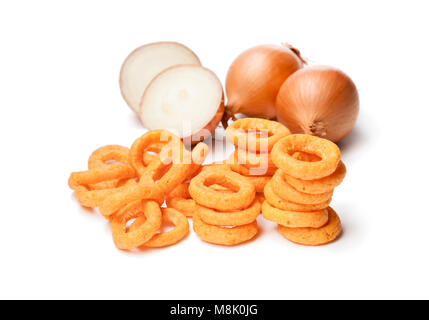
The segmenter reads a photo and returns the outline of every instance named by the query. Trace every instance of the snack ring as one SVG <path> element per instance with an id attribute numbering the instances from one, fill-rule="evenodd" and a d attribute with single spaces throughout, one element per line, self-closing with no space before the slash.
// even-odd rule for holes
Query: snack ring
<path id="1" fill-rule="evenodd" d="M 183 214 L 176 210 L 171 208 L 161 208 L 162 214 L 162 220 L 164 224 L 173 224 L 174 228 L 172 230 L 165 232 L 157 233 L 148 241 L 143 244 L 144 247 L 159 248 L 169 246 L 178 243 L 188 235 L 189 231 L 189 224 L 186 218 Z M 130 227 L 128 232 L 132 232 L 139 229 L 146 221 L 146 217 L 144 215 L 139 217 L 134 221 Z"/>
<path id="2" fill-rule="evenodd" d="M 254 152 L 266 153 L 270 151 L 278 140 L 290 134 L 290 130 L 278 122 L 264 119 L 252 118 L 243 118 L 235 121 L 226 128 L 226 136 L 229 141 L 234 144 L 237 148 Z M 262 138 L 260 133 L 263 133 Z"/>
<path id="3" fill-rule="evenodd" d="M 97 168 L 101 168 L 111 165 L 105 162 L 112 161 L 120 162 L 128 165 L 128 159 L 129 149 L 126 147 L 118 145 L 106 145 L 95 150 L 90 156 L 88 160 L 88 168 L 91 169 Z M 88 186 L 92 190 L 97 190 L 113 188 L 117 186 L 119 179 L 116 179 L 108 181 L 102 182 Z"/>
<path id="4" fill-rule="evenodd" d="M 321 203 L 317 204 L 300 204 L 284 200 L 273 190 L 272 186 L 272 182 L 268 182 L 264 189 L 264 194 L 265 198 L 269 204 L 279 209 L 289 211 L 313 211 L 320 210 L 324 209 L 328 207 L 331 201 L 331 198 Z"/>
<path id="5" fill-rule="evenodd" d="M 99 208 L 100 212 L 103 216 L 108 217 L 117 212 L 118 212 L 116 215 L 120 214 L 118 211 L 126 206 L 130 203 L 143 200 L 153 200 L 153 202 L 157 202 L 159 206 L 163 204 L 164 200 L 164 194 L 158 186 L 154 184 L 145 184 L 139 183 L 135 185 L 128 186 L 122 190 L 106 198 L 101 204 Z"/>
<path id="6" fill-rule="evenodd" d="M 114 216 L 111 222 L 111 228 L 115 245 L 120 249 L 126 250 L 130 250 L 141 246 L 152 238 L 160 228 L 162 224 L 162 215 L 160 207 L 158 203 L 153 201 L 137 201 L 129 203 L 129 204 L 121 210 L 120 214 Z M 139 227 L 127 232 L 127 222 L 132 219 L 137 218 L 144 214 L 147 219 Z"/>
<path id="7" fill-rule="evenodd" d="M 335 240 L 340 234 L 342 229 L 340 220 L 338 216 L 334 210 L 330 206 L 328 209 L 329 219 L 326 225 L 316 229 L 314 228 L 290 228 L 280 225 L 278 227 L 279 232 L 287 239 L 298 244 L 312 246 L 316 246 L 326 244 L 331 242 Z"/>
<path id="8" fill-rule="evenodd" d="M 180 155 L 175 158 L 174 151 L 170 146 L 164 148 L 165 154 L 162 154 L 149 164 L 149 165 L 144 171 L 140 179 L 140 183 L 155 182 L 157 176 L 159 176 L 159 172 L 164 169 L 172 162 L 171 167 L 164 173 L 155 184 L 166 194 L 170 193 L 175 188 L 186 180 L 191 175 L 195 172 L 204 160 L 208 153 L 208 146 L 203 143 L 199 143 L 191 153 L 185 149 L 175 152 Z"/>
<path id="9" fill-rule="evenodd" d="M 190 181 L 189 192 L 194 200 L 200 205 L 221 211 L 230 211 L 241 210 L 248 207 L 253 201 L 255 197 L 255 188 L 250 182 L 240 175 L 234 172 L 226 170 L 214 171 L 216 170 L 208 170 L 202 172 Z M 223 185 L 234 192 L 227 192 L 214 190 L 208 186 L 212 184 Z"/>
<path id="10" fill-rule="evenodd" d="M 106 145 L 95 150 L 90 156 L 88 160 L 88 168 L 90 169 L 104 167 L 111 165 L 105 162 L 109 161 L 114 161 L 123 163 L 128 165 L 128 159 L 129 149 L 126 147 L 118 145 Z"/>
<path id="11" fill-rule="evenodd" d="M 287 211 L 276 208 L 272 206 L 266 201 L 262 204 L 262 214 L 266 219 L 291 228 L 304 227 L 318 228 L 326 224 L 328 220 L 328 213 L 327 209 L 321 209 L 323 210 L 305 212 L 291 211 Z"/>
<path id="12" fill-rule="evenodd" d="M 192 199 L 188 191 L 189 183 L 183 183 L 175 188 L 168 196 L 166 200 L 167 207 L 170 207 L 175 209 L 182 213 L 187 217 L 192 217 L 197 210 L 201 207 Z M 232 191 L 222 186 L 214 184 L 210 186 L 211 189 L 219 191 L 223 191 L 231 193 Z"/>
<path id="13" fill-rule="evenodd" d="M 341 184 L 346 174 L 346 168 L 343 162 L 341 160 L 338 166 L 334 173 L 326 177 L 314 180 L 303 180 L 284 174 L 283 176 L 287 183 L 289 183 L 292 187 L 301 192 L 312 194 L 317 194 L 329 192 L 333 191 L 334 188 Z"/>
<path id="14" fill-rule="evenodd" d="M 179 137 L 166 130 L 151 130 L 146 133 L 136 140 L 131 147 L 129 154 L 129 162 L 131 166 L 135 169 L 139 176 L 143 174 L 147 165 L 145 165 L 144 156 L 146 152 L 150 151 L 157 150 L 161 151 L 160 149 L 162 145 L 172 144 L 174 148 L 175 147 L 183 148 L 183 145 Z"/>
<path id="15" fill-rule="evenodd" d="M 221 245 L 231 246 L 239 244 L 250 240 L 255 237 L 258 232 L 258 226 L 256 220 L 249 224 L 230 228 L 226 227 L 225 228 L 217 226 L 210 225 L 203 222 L 198 216 L 199 215 L 194 215 L 193 220 L 193 228 L 198 237 L 203 240 L 210 243 Z"/>
<path id="16" fill-rule="evenodd" d="M 206 223 L 211 225 L 222 226 L 237 226 L 249 224 L 256 220 L 261 211 L 261 205 L 259 201 L 255 199 L 249 208 L 239 211 L 226 211 L 228 212 L 217 211 L 203 206 L 199 206 L 198 211 L 198 217 Z"/>
<path id="17" fill-rule="evenodd" d="M 129 186 L 138 184 L 133 180 L 128 180 L 124 186 L 119 187 L 100 190 L 89 190 L 84 186 L 79 186 L 76 188 L 74 193 L 77 200 L 82 206 L 89 207 L 99 207 L 106 198 L 111 196 L 116 193 L 122 191 Z"/>
<path id="18" fill-rule="evenodd" d="M 273 166 L 269 167 L 268 164 L 260 164 L 260 166 L 259 167 L 255 166 L 254 167 L 250 167 L 245 164 L 241 164 L 239 160 L 236 152 L 233 152 L 228 159 L 228 163 L 231 170 L 245 176 L 261 176 L 265 175 L 267 176 L 271 176 L 274 174 L 277 169 L 277 167 Z"/>
<path id="19" fill-rule="evenodd" d="M 324 202 L 332 198 L 333 192 L 332 190 L 329 192 L 318 194 L 313 194 L 305 193 L 298 191 L 291 186 L 287 181 L 286 183 L 284 176 L 285 174 L 283 170 L 279 169 L 274 175 L 271 180 L 272 186 L 278 195 L 285 200 L 302 204 L 316 204 Z"/>
<path id="20" fill-rule="evenodd" d="M 340 159 L 340 151 L 337 145 L 328 140 L 309 135 L 301 134 L 296 134 L 294 135 L 290 135 L 279 140 L 273 148 L 271 154 L 272 160 L 276 166 L 284 171 L 289 175 L 304 180 L 308 180 L 319 179 L 328 176 L 334 172 L 338 166 Z M 322 160 L 318 161 L 304 161 L 295 159 L 293 155 L 296 151 L 313 154 L 317 156 Z"/>
<path id="21" fill-rule="evenodd" d="M 91 185 L 99 183 L 116 179 L 129 179 L 135 177 L 135 171 L 129 166 L 126 164 L 116 163 L 103 167 L 99 167 L 91 169 L 86 171 L 74 172 L 70 175 L 68 182 L 69 187 L 74 190 L 79 186 L 83 186 L 88 187 Z"/>
<path id="22" fill-rule="evenodd" d="M 234 152 L 234 159 L 236 159 L 238 164 L 241 164 L 249 168 L 256 167 L 266 167 L 270 168 L 274 167 L 276 168 L 275 164 L 272 161 L 270 153 L 260 153 L 248 152 L 245 150 L 240 149 L 236 148 Z"/>

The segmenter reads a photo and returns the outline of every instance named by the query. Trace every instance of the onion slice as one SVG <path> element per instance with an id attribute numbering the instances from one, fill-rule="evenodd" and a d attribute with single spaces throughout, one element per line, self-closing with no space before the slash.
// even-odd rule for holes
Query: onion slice
<path id="1" fill-rule="evenodd" d="M 147 86 L 154 77 L 162 71 L 172 66 L 182 64 L 188 64 L 201 65 L 200 61 L 194 52 L 182 44 L 174 42 L 157 42 L 144 45 L 136 49 L 127 57 L 122 66 L 120 73 L 120 86 L 122 95 L 127 104 L 136 112 L 138 112 L 139 104 L 143 94 Z"/>
<path id="2" fill-rule="evenodd" d="M 186 141 L 190 139 L 192 144 L 204 139 L 214 131 L 223 116 L 224 108 L 224 102 L 223 89 L 221 83 L 215 74 L 211 71 L 201 66 L 189 65 L 181 65 L 171 67 L 158 74 L 147 87 L 141 101 L 139 115 L 144 126 L 149 129 L 166 129 L 174 133 Z"/>

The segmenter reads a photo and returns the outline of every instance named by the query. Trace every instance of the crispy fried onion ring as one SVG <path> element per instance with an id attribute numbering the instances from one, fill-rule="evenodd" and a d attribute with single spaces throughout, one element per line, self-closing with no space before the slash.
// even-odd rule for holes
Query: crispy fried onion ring
<path id="1" fill-rule="evenodd" d="M 330 175 L 326 177 L 314 180 L 303 180 L 295 178 L 286 174 L 283 175 L 285 181 L 298 191 L 310 194 L 319 194 L 329 192 L 333 192 L 334 188 L 341 184 L 346 174 L 346 168 L 343 162 L 341 160 L 335 172 Z"/>
<path id="2" fill-rule="evenodd" d="M 291 228 L 301 227 L 305 227 L 318 228 L 326 224 L 328 220 L 328 213 L 327 209 L 321 209 L 323 210 L 305 212 L 291 211 L 287 211 L 276 208 L 272 206 L 266 201 L 262 204 L 262 214 L 266 219 Z"/>
<path id="3" fill-rule="evenodd" d="M 155 182 L 157 174 L 159 175 L 160 170 L 164 170 L 165 166 L 169 165 L 172 163 L 170 168 L 160 177 L 156 184 L 166 195 L 182 183 L 200 167 L 208 153 L 208 146 L 203 143 L 199 143 L 191 153 L 184 149 L 178 152 L 174 152 L 174 147 L 168 146 L 161 151 L 161 155 L 150 163 L 141 176 L 140 183 Z M 174 155 L 178 153 L 178 157 Z"/>
<path id="4" fill-rule="evenodd" d="M 176 187 L 168 196 L 166 200 L 167 207 L 173 208 L 181 212 L 187 217 L 192 217 L 197 210 L 200 206 L 192 199 L 188 191 L 189 183 L 183 183 Z M 223 191 L 229 193 L 234 192 L 229 189 L 220 185 L 215 184 L 208 186 L 212 189 L 218 191 Z"/>
<path id="5" fill-rule="evenodd" d="M 225 212 L 216 210 L 201 206 L 199 206 L 198 211 L 198 215 L 201 220 L 208 224 L 219 226 L 236 226 L 249 224 L 253 222 L 257 218 L 261 211 L 261 204 L 256 198 L 248 208 L 238 211 L 227 211 Z"/>
<path id="6" fill-rule="evenodd" d="M 120 214 L 119 210 L 125 207 L 129 204 L 137 201 L 146 200 L 152 200 L 156 202 L 160 205 L 162 205 L 164 201 L 164 194 L 160 188 L 153 183 L 144 184 L 140 183 L 128 186 L 122 190 L 104 199 L 99 208 L 100 212 L 103 216 L 108 217 L 117 212 L 119 212 L 116 215 Z"/>
<path id="7" fill-rule="evenodd" d="M 331 198 L 321 203 L 315 204 L 300 204 L 289 201 L 283 199 L 274 191 L 272 186 L 272 182 L 268 182 L 264 189 L 264 194 L 265 198 L 269 204 L 279 209 L 289 211 L 313 211 L 320 210 L 324 209 L 328 207 L 331 201 Z"/>
<path id="8" fill-rule="evenodd" d="M 194 215 L 193 220 L 193 228 L 198 237 L 203 240 L 210 243 L 221 245 L 231 246 L 239 244 L 250 240 L 255 237 L 258 232 L 258 226 L 256 220 L 249 224 L 240 226 L 230 227 L 223 227 L 207 224 L 200 219 L 198 215 Z"/>
<path id="9" fill-rule="evenodd" d="M 124 185 L 116 188 L 105 189 L 101 190 L 89 190 L 84 186 L 78 186 L 75 190 L 75 196 L 78 201 L 82 206 L 89 207 L 96 207 L 100 206 L 103 201 L 107 198 L 118 192 L 120 192 L 124 190 L 128 187 L 132 185 L 137 185 L 137 182 L 131 179 L 127 181 Z"/>
<path id="10" fill-rule="evenodd" d="M 271 182 L 273 188 L 280 197 L 285 200 L 292 202 L 303 204 L 316 204 L 324 202 L 332 198 L 333 191 L 328 192 L 319 194 L 311 194 L 305 193 L 298 191 L 292 187 L 289 183 L 285 181 L 284 175 L 285 173 L 279 169 L 272 178 Z"/>
<path id="11" fill-rule="evenodd" d="M 308 180 L 319 179 L 328 176 L 334 172 L 338 166 L 340 159 L 340 151 L 337 145 L 328 140 L 309 135 L 301 134 L 296 134 L 294 135 L 290 135 L 279 140 L 273 148 L 271 154 L 272 160 L 276 166 L 284 171 L 289 175 L 302 180 Z M 300 152 L 309 153 L 317 156 L 322 160 L 318 161 L 305 161 L 299 160 L 294 157 L 295 152 Z"/>
<path id="12" fill-rule="evenodd" d="M 341 222 L 336 212 L 330 207 L 328 209 L 329 219 L 327 223 L 323 226 L 319 228 L 290 228 L 279 224 L 278 229 L 282 236 L 291 241 L 302 245 L 315 246 L 326 244 L 331 242 L 335 240 L 341 233 L 342 228 L 341 226 Z"/>
<path id="13" fill-rule="evenodd" d="M 258 167 L 262 168 L 263 167 L 273 168 L 276 166 L 275 165 L 272 161 L 270 153 L 260 153 L 248 152 L 245 150 L 239 149 L 235 149 L 234 153 L 235 155 L 235 159 L 237 159 L 238 163 L 243 165 L 249 168 Z"/>
<path id="14" fill-rule="evenodd" d="M 150 240 L 157 232 L 160 228 L 162 224 L 162 215 L 160 207 L 158 203 L 154 201 L 136 201 L 127 204 L 117 215 L 115 215 L 111 221 L 111 228 L 115 245 L 120 249 L 129 250 L 139 247 Z M 146 220 L 132 231 L 127 230 L 127 222 L 144 214 Z"/>
<path id="15" fill-rule="evenodd" d="M 245 209 L 252 203 L 255 197 L 255 187 L 243 177 L 235 172 L 224 170 L 217 171 L 213 170 L 208 170 L 201 173 L 191 180 L 189 188 L 189 192 L 194 200 L 200 205 L 221 211 L 232 211 Z M 217 184 L 228 188 L 234 192 L 229 192 L 214 190 L 208 186 L 215 184 Z"/>
<path id="16" fill-rule="evenodd" d="M 85 171 L 75 172 L 71 173 L 68 182 L 69 187 L 74 190 L 79 186 L 83 186 L 89 188 L 89 186 L 95 184 L 116 179 L 130 179 L 135 177 L 135 170 L 126 164 L 119 163 L 115 163 L 109 165 L 105 167 L 99 167 L 91 169 Z"/>
<path id="17" fill-rule="evenodd" d="M 277 122 L 263 119 L 253 118 L 244 118 L 234 121 L 226 130 L 226 136 L 229 141 L 234 144 L 237 148 L 254 152 L 266 153 L 270 151 L 278 140 L 290 134 L 289 129 Z"/>
<path id="18" fill-rule="evenodd" d="M 129 162 L 131 166 L 135 169 L 139 176 L 143 174 L 148 164 L 152 162 L 154 158 L 150 157 L 150 162 L 144 161 L 145 154 L 151 151 L 154 152 L 161 152 L 163 146 L 170 144 L 171 145 L 179 150 L 183 149 L 183 145 L 179 137 L 166 130 L 151 130 L 146 133 L 136 140 L 134 142 L 131 147 L 129 154 Z"/>
<path id="19" fill-rule="evenodd" d="M 259 167 L 255 166 L 250 167 L 245 164 L 241 164 L 240 160 L 238 159 L 237 152 L 233 152 L 228 159 L 228 163 L 231 170 L 245 176 L 272 176 L 275 172 L 278 168 L 274 166 L 269 167 L 267 164 L 262 164 Z"/>
<path id="20" fill-rule="evenodd" d="M 189 224 L 185 216 L 180 212 L 172 208 L 161 208 L 162 214 L 162 218 L 163 224 L 173 224 L 174 228 L 170 231 L 157 233 L 148 241 L 143 244 L 144 247 L 159 248 L 163 247 L 170 246 L 179 242 L 187 236 L 189 232 Z M 128 232 L 132 232 L 139 229 L 147 220 L 145 214 L 137 218 L 131 225 Z"/>
<path id="21" fill-rule="evenodd" d="M 88 169 L 101 168 L 109 166 L 111 163 L 107 162 L 119 162 L 124 164 L 128 164 L 128 159 L 129 149 L 126 147 L 118 145 L 109 145 L 98 148 L 94 151 L 90 156 L 88 160 Z M 89 190 L 100 190 L 118 187 L 118 183 L 122 180 L 118 179 L 113 179 L 115 180 L 106 181 L 91 185 L 89 185 Z"/>

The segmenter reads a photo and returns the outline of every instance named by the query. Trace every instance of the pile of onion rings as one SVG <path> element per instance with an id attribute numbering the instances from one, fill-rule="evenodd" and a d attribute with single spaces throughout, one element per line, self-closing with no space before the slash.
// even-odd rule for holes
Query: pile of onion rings
<path id="1" fill-rule="evenodd" d="M 76 198 L 82 206 L 91 207 L 98 207 L 101 214 L 110 221 L 114 243 L 119 249 L 128 250 L 143 247 L 159 248 L 172 245 L 182 240 L 189 232 L 189 224 L 184 214 L 176 209 L 162 207 L 167 195 L 179 188 L 188 179 L 194 176 L 199 171 L 208 151 L 207 145 L 200 143 L 191 152 L 187 151 L 180 139 L 170 132 L 163 130 L 154 130 L 148 132 L 136 140 L 130 149 L 122 146 L 112 145 L 99 148 L 92 153 L 88 161 L 88 171 L 74 172 L 69 177 L 69 187 L 75 191 Z M 174 228 L 167 232 L 158 232 L 165 224 L 173 224 Z"/>
<path id="2" fill-rule="evenodd" d="M 78 202 L 83 206 L 98 209 L 102 216 L 109 220 L 115 245 L 121 250 L 130 250 L 138 248 L 158 248 L 173 245 L 184 239 L 190 231 L 187 217 L 193 218 L 193 229 L 199 238 L 213 244 L 228 246 L 237 245 L 254 239 L 258 232 L 257 218 L 261 212 L 266 219 L 277 223 L 280 234 L 295 243 L 307 245 L 321 245 L 335 240 L 341 232 L 341 222 L 334 210 L 329 207 L 334 190 L 342 181 L 346 174 L 345 164 L 340 160 L 341 154 L 336 144 L 324 139 L 302 134 L 291 135 L 288 129 L 277 122 L 261 119 L 245 119 L 235 121 L 226 131 L 227 139 L 235 145 L 235 151 L 227 160 L 203 165 L 208 153 L 208 146 L 203 143 L 198 144 L 189 152 L 179 137 L 166 130 L 152 130 L 135 140 L 130 149 L 117 145 L 109 145 L 96 149 L 88 158 L 88 171 L 72 172 L 67 183 L 73 191 Z M 160 231 L 165 225 L 173 225 L 172 229 L 165 232 Z"/>
<path id="3" fill-rule="evenodd" d="M 279 168 L 264 189 L 265 201 L 262 206 L 262 213 L 265 218 L 274 222 L 278 223 L 280 233 L 287 239 L 299 244 L 308 245 L 321 245 L 331 242 L 337 238 L 341 232 L 341 222 L 334 210 L 329 206 L 334 190 L 342 181 L 346 174 L 346 169 L 340 158 L 341 154 L 339 148 L 333 143 L 324 139 L 308 135 L 298 134 L 285 137 L 279 140 L 272 149 L 271 157 L 274 164 Z"/>

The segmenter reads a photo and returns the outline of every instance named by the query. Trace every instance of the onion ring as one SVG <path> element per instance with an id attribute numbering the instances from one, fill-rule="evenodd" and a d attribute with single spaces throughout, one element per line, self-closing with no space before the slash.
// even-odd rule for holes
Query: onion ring
<path id="1" fill-rule="evenodd" d="M 184 147 L 179 137 L 166 130 L 151 130 L 146 133 L 136 140 L 134 142 L 130 150 L 129 155 L 129 162 L 131 166 L 135 169 L 139 176 L 143 174 L 147 165 L 145 165 L 144 160 L 144 154 L 152 149 L 149 148 L 156 148 L 156 150 L 160 150 L 159 148 L 163 145 L 171 144 L 175 147 Z"/>
<path id="2" fill-rule="evenodd" d="M 275 164 L 272 161 L 270 153 L 260 153 L 248 152 L 245 150 L 240 149 L 236 148 L 234 152 L 234 156 L 237 161 L 238 164 L 241 164 L 249 168 L 256 167 L 261 167 L 276 168 Z"/>
<path id="3" fill-rule="evenodd" d="M 115 245 L 120 249 L 126 250 L 130 250 L 141 246 L 152 238 L 160 228 L 162 224 L 162 215 L 160 207 L 158 203 L 153 201 L 138 201 L 129 203 L 121 212 L 121 214 L 115 215 L 111 221 L 111 228 Z M 132 231 L 127 231 L 127 222 L 132 219 L 137 218 L 142 215 L 143 213 L 146 218 L 145 222 Z"/>
<path id="4" fill-rule="evenodd" d="M 334 172 L 338 166 L 341 154 L 338 146 L 331 141 L 310 135 L 300 134 L 295 134 L 283 138 L 273 147 L 271 155 L 272 159 L 276 166 L 284 171 L 289 175 L 304 180 L 308 180 L 319 179 L 328 176 Z M 298 151 L 313 154 L 321 158 L 321 160 L 313 162 L 294 159 L 293 154 Z"/>
<path id="5" fill-rule="evenodd" d="M 250 167 L 250 168 L 245 165 L 241 164 L 240 163 L 237 157 L 237 154 L 234 152 L 228 159 L 228 163 L 231 170 L 245 176 L 261 176 L 265 175 L 268 176 L 272 176 L 275 172 L 277 169 L 277 167 L 270 167 L 266 166 L 256 167 Z"/>
<path id="6" fill-rule="evenodd" d="M 276 208 L 272 206 L 266 201 L 262 204 L 262 213 L 265 219 L 266 219 L 291 228 L 304 227 L 318 228 L 324 225 L 328 222 L 328 213 L 327 209 L 316 211 L 305 212 L 291 211 L 287 211 Z"/>
<path id="7" fill-rule="evenodd" d="M 290 228 L 280 225 L 279 224 L 278 229 L 282 236 L 291 241 L 298 244 L 312 246 L 316 246 L 326 244 L 331 242 L 335 240 L 341 233 L 342 228 L 341 226 L 341 222 L 336 212 L 330 207 L 328 209 L 329 219 L 326 225 L 316 229 L 314 228 Z"/>
<path id="8" fill-rule="evenodd" d="M 241 210 L 248 207 L 253 202 L 255 195 L 255 187 L 250 182 L 240 175 L 231 171 L 224 170 L 220 171 L 208 170 L 209 171 L 202 172 L 190 181 L 189 192 L 194 200 L 199 204 L 210 208 L 222 211 L 228 211 Z M 218 184 L 226 187 L 235 192 L 225 192 L 213 190 L 208 186 L 212 184 Z"/>
<path id="9" fill-rule="evenodd" d="M 162 205 L 164 201 L 164 194 L 158 186 L 154 184 L 145 184 L 139 183 L 136 185 L 132 185 L 125 188 L 121 191 L 114 194 L 106 198 L 101 204 L 99 208 L 100 212 L 103 216 L 108 217 L 117 212 L 129 204 L 137 201 L 144 200 L 152 200 L 156 202 L 160 205 Z"/>
<path id="10" fill-rule="evenodd" d="M 105 167 L 98 168 L 94 168 L 86 171 L 74 172 L 69 176 L 68 184 L 71 189 L 75 189 L 79 186 L 87 186 L 98 183 L 116 179 L 129 179 L 135 177 L 135 171 L 129 166 L 124 164 L 117 163 L 111 164 Z"/>
<path id="11" fill-rule="evenodd" d="M 237 245 L 250 240 L 255 237 L 258 232 L 258 226 L 256 220 L 249 224 L 230 228 L 224 227 L 215 226 L 204 223 L 196 214 L 193 218 L 193 228 L 198 237 L 203 240 L 210 243 L 229 246 Z"/>
<path id="12" fill-rule="evenodd" d="M 293 202 L 287 201 L 283 199 L 273 190 L 271 181 L 264 187 L 264 192 L 265 198 L 269 204 L 279 209 L 289 211 L 313 211 L 325 209 L 330 205 L 331 199 L 321 203 L 308 205 L 295 203 Z"/>
<path id="13" fill-rule="evenodd" d="M 111 165 L 105 162 L 109 161 L 115 161 L 123 163 L 128 165 L 128 159 L 129 149 L 126 147 L 118 145 L 106 145 L 95 150 L 90 156 L 88 160 L 88 169 L 100 168 L 105 167 Z M 88 186 L 90 190 L 101 190 L 106 189 L 118 187 L 117 186 L 120 180 L 118 179 L 102 182 Z"/>
<path id="14" fill-rule="evenodd" d="M 162 214 L 162 218 L 163 224 L 167 224 L 171 223 L 175 226 L 173 229 L 167 232 L 156 233 L 151 239 L 143 244 L 144 247 L 157 248 L 165 247 L 170 246 L 179 242 L 187 236 L 189 232 L 189 224 L 186 218 L 183 214 L 176 210 L 171 208 L 161 208 Z M 128 231 L 128 232 L 132 232 L 137 229 L 146 222 L 146 216 L 140 216 L 133 222 Z"/>
<path id="15" fill-rule="evenodd" d="M 112 196 L 114 194 L 123 190 L 129 186 L 138 184 L 133 180 L 128 180 L 124 185 L 116 188 L 112 188 L 100 190 L 89 190 L 83 186 L 79 186 L 76 188 L 74 193 L 77 200 L 82 206 L 89 207 L 96 207 L 100 206 L 103 201 L 108 197 Z"/>
<path id="16" fill-rule="evenodd" d="M 166 195 L 187 179 L 191 173 L 195 172 L 195 167 L 200 165 L 204 160 L 208 152 L 208 146 L 203 143 L 199 143 L 191 153 L 184 149 L 179 151 L 180 155 L 180 159 L 175 157 L 173 149 L 169 146 L 163 149 L 167 153 L 155 159 L 145 170 L 141 176 L 140 180 L 142 183 L 155 182 L 155 178 L 163 168 L 167 165 L 168 161 L 172 160 L 173 163 L 170 169 L 165 172 L 159 179 L 156 184 Z M 189 160 L 185 160 L 187 156 Z"/>
<path id="17" fill-rule="evenodd" d="M 278 140 L 290 134 L 289 129 L 277 122 L 263 119 L 253 118 L 243 118 L 235 121 L 226 129 L 226 136 L 228 140 L 236 146 L 236 148 L 255 152 L 266 153 L 270 151 Z M 257 134 L 253 134 L 251 133 L 264 133 L 265 137 L 261 137 Z"/>
<path id="18" fill-rule="evenodd" d="M 199 205 L 198 212 L 198 217 L 206 223 L 211 225 L 222 226 L 237 226 L 249 224 L 253 222 L 257 218 L 261 211 L 261 205 L 259 201 L 255 199 L 253 203 L 247 208 L 243 210 L 237 211 L 230 211 L 226 212 L 218 211 L 205 207 Z"/>
<path id="19" fill-rule="evenodd" d="M 343 162 L 341 160 L 335 172 L 328 176 L 320 179 L 314 180 L 303 180 L 295 178 L 286 174 L 283 175 L 284 179 L 294 188 L 299 191 L 310 194 L 317 194 L 329 192 L 333 191 L 335 187 L 341 184 L 346 174 L 346 168 Z"/>
<path id="20" fill-rule="evenodd" d="M 272 186 L 276 192 L 282 199 L 293 202 L 303 204 L 316 204 L 321 203 L 330 199 L 333 195 L 333 191 L 328 192 L 319 194 L 313 194 L 305 193 L 298 191 L 292 187 L 289 183 L 285 181 L 284 176 L 284 171 L 278 170 L 272 178 L 271 180 Z"/>
<path id="21" fill-rule="evenodd" d="M 189 183 L 183 183 L 174 189 L 169 195 L 166 200 L 167 207 L 170 207 L 175 209 L 182 213 L 187 217 L 192 217 L 197 210 L 200 206 L 192 199 L 188 191 Z M 232 192 L 232 191 L 222 186 L 218 185 L 212 185 L 208 187 L 212 188 L 211 189 L 219 191 Z"/>

